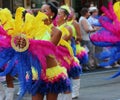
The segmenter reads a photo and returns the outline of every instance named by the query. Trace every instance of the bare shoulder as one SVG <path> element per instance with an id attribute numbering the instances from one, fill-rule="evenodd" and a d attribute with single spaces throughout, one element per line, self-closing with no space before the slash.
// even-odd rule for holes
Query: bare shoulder
<path id="1" fill-rule="evenodd" d="M 62 35 L 62 33 L 58 28 L 54 27 L 52 27 L 52 33 L 55 34 Z"/>
<path id="2" fill-rule="evenodd" d="M 73 27 L 78 27 L 79 25 L 80 24 L 76 21 L 72 21 L 74 22 L 72 24 L 75 26 Z"/>

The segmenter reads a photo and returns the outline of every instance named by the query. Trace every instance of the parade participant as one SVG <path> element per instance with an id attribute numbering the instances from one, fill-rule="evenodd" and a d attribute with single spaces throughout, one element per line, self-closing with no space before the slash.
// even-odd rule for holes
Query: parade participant
<path id="1" fill-rule="evenodd" d="M 86 48 L 84 48 L 80 46 L 80 42 L 82 38 L 81 36 L 79 23 L 75 20 L 75 16 L 74 9 L 72 8 L 70 8 L 70 15 L 68 16 L 68 20 L 67 24 L 70 26 L 71 26 L 73 34 L 72 36 L 71 43 L 72 48 L 74 52 L 74 56 L 76 56 L 79 60 L 81 65 L 86 63 L 87 61 L 88 63 L 88 55 L 85 49 Z M 75 77 L 77 78 L 73 78 L 72 83 L 72 98 L 74 98 L 79 97 L 80 83 L 80 77 Z"/>
<path id="2" fill-rule="evenodd" d="M 7 88 L 5 90 L 5 94 L 6 92 L 5 96 L 5 100 L 13 100 L 14 95 L 14 91 L 13 78 L 10 74 L 7 74 L 6 77 Z M 1 19 L 0 25 L 4 26 L 6 20 L 7 21 L 12 19 L 12 17 L 11 12 L 6 9 L 1 9 L 0 14 L 0 21 Z M 9 17 L 4 17 L 4 16 L 8 16 Z M 2 38 L 2 34 L 0 37 Z M 6 11 L 7 13 L 8 14 L 5 13 Z M 1 72 L 3 71 L 2 69 Z M 2 18 L 2 16 L 3 16 L 3 17 Z"/>
<path id="3" fill-rule="evenodd" d="M 62 39 L 68 43 L 68 45 L 72 44 L 69 42 L 71 41 L 73 32 L 71 26 L 67 24 L 68 17 L 70 12 L 69 13 L 70 10 L 68 6 L 61 6 L 58 11 L 58 14 L 57 19 L 58 17 L 57 22 L 58 27 L 62 32 Z M 74 53 L 73 55 L 72 53 L 71 58 L 73 61 L 69 61 L 71 62 L 70 67 L 72 68 L 69 69 L 67 68 L 69 76 L 69 77 L 76 78 L 78 79 L 80 75 L 81 71 L 80 64 L 79 66 L 79 61 L 74 57 Z M 59 45 L 66 47 L 66 46 L 61 43 Z M 70 50 L 70 47 L 72 49 L 70 45 L 68 50 Z M 76 63 L 76 65 L 75 65 L 72 63 Z M 70 58 L 71 57 L 67 58 L 70 59 Z M 72 51 L 73 53 L 73 50 Z"/>
<path id="4" fill-rule="evenodd" d="M 82 38 L 80 30 L 80 26 L 78 22 L 75 20 L 75 16 L 74 9 L 72 8 L 70 8 L 71 11 L 69 17 L 68 16 L 68 20 L 67 24 L 71 26 L 73 33 L 73 37 L 71 41 L 71 45 L 73 49 L 74 53 L 74 54 L 79 60 L 81 65 L 82 65 L 88 62 L 88 56 L 87 52 L 84 47 L 82 47 L 81 48 L 80 43 L 82 39 Z"/>
<path id="5" fill-rule="evenodd" d="M 41 11 L 44 13 L 48 16 L 48 19 L 47 20 L 46 19 L 44 20 L 45 21 L 45 24 L 49 26 L 49 28 L 53 29 L 51 30 L 50 35 L 51 35 L 51 40 L 54 40 L 53 42 L 55 43 L 56 46 L 57 45 L 60 38 L 60 35 L 58 34 L 58 32 L 61 32 L 58 29 L 55 28 L 52 23 L 53 23 L 53 21 L 56 18 L 56 15 L 57 15 L 57 7 L 55 7 L 54 3 L 50 2 L 50 3 L 45 4 L 41 7 Z M 51 99 L 54 99 L 56 97 L 55 95 L 56 95 L 57 93 L 55 93 L 52 95 L 51 93 L 50 95 L 48 94 L 47 99 L 50 99 L 50 97 L 52 97 Z M 58 37 L 59 39 L 55 38 Z M 36 100 L 36 97 L 35 100 Z M 50 62 L 51 63 L 51 61 Z M 68 89 L 68 90 L 70 90 Z M 37 39 L 38 39 L 38 38 Z M 57 42 L 57 43 L 56 43 Z M 50 65 L 50 64 L 49 65 Z M 39 98 L 39 97 L 38 97 Z M 54 97 L 54 98 L 53 98 Z"/>
<path id="6" fill-rule="evenodd" d="M 76 18 L 74 10 L 71 6 L 70 9 L 70 15 L 68 17 L 68 22 L 66 23 L 71 24 L 73 25 L 75 29 L 74 30 L 72 26 L 73 34 L 74 37 L 77 43 L 78 40 L 80 42 L 82 38 L 80 31 L 80 27 L 78 21 L 77 23 Z"/>
<path id="7" fill-rule="evenodd" d="M 18 8 L 16 12 L 15 19 L 10 20 L 6 23 L 4 27 L 7 31 L 5 31 L 1 26 L 0 28 L 1 34 L 5 36 L 5 37 L 0 39 L 0 41 L 1 53 L 0 51 L 1 57 L 0 55 L 1 61 L 0 68 L 7 63 L 7 65 L 5 69 L 0 75 L 5 75 L 8 73 L 14 75 L 18 74 L 18 78 L 20 82 L 21 89 L 20 98 L 24 95 L 26 91 L 30 92 L 33 96 L 32 97 L 33 100 L 43 100 L 43 96 L 47 93 L 47 100 L 57 100 L 57 95 L 61 92 L 65 92 L 65 91 L 70 89 L 70 84 L 69 80 L 67 76 L 66 69 L 62 67 L 61 68 L 55 59 L 56 53 L 55 55 L 55 50 L 56 48 L 54 44 L 57 44 L 57 42 L 60 38 L 57 34 L 56 36 L 58 37 L 51 38 L 49 34 L 47 34 L 51 31 L 49 27 L 45 25 L 43 21 L 45 19 L 43 18 L 48 19 L 44 14 L 39 12 L 37 16 L 35 17 L 32 15 L 27 13 L 25 16 L 25 20 L 22 19 L 22 13 L 24 10 L 24 8 Z M 56 33 L 60 34 L 59 31 L 55 31 Z M 34 38 L 39 38 L 35 40 Z M 3 40 L 7 42 L 4 43 Z M 13 65 L 17 64 L 16 65 L 16 66 Z M 54 40 L 55 39 L 56 39 L 58 40 Z"/>
<path id="8" fill-rule="evenodd" d="M 118 61 L 120 58 L 120 53 L 119 55 L 120 49 L 120 45 L 119 47 L 120 39 L 120 35 L 119 37 L 120 29 L 120 21 L 119 23 L 120 19 L 120 16 L 118 12 L 119 12 L 120 6 L 119 7 L 120 2 L 117 2 L 113 5 L 115 6 L 112 6 L 112 2 L 109 2 L 108 7 L 109 8 L 104 7 L 103 5 L 102 10 L 104 14 L 104 15 L 99 18 L 100 23 L 103 28 L 100 30 L 96 32 L 95 33 L 95 34 L 90 35 L 90 38 L 93 44 L 97 46 L 104 47 L 109 47 L 108 50 L 109 48 L 109 53 L 108 51 L 104 51 L 101 55 L 100 54 L 98 58 L 102 59 L 103 60 L 109 58 L 107 62 L 104 62 L 100 63 L 100 66 L 106 66 L 114 64 L 114 62 Z M 120 70 L 119 72 L 112 76 L 112 78 L 116 77 L 120 75 Z"/>

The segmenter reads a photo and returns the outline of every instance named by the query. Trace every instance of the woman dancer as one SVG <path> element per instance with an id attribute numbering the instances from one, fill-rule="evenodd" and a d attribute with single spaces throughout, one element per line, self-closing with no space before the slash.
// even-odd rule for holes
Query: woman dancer
<path id="1" fill-rule="evenodd" d="M 94 45 L 104 47 L 108 47 L 109 51 L 110 52 L 106 51 L 102 52 L 102 54 L 98 57 L 103 60 L 108 58 L 109 60 L 106 62 L 101 63 L 100 66 L 106 66 L 114 64 L 114 62 L 115 62 L 120 59 L 120 45 L 119 47 L 120 39 L 119 33 L 120 31 L 120 16 L 118 12 L 119 12 L 120 6 L 119 7 L 120 2 L 116 2 L 113 7 L 112 2 L 109 2 L 108 9 L 107 8 L 103 6 L 102 9 L 102 10 L 104 13 L 104 15 L 100 17 L 100 19 L 99 20 L 102 27 L 102 29 L 96 32 L 94 33 L 96 34 L 92 34 L 90 37 L 91 40 Z M 112 76 L 112 78 L 116 77 L 120 75 L 120 70 L 119 72 Z"/>
<path id="2" fill-rule="evenodd" d="M 59 10 L 58 11 L 58 15 L 57 19 L 58 17 L 57 22 L 58 27 L 62 32 L 62 39 L 68 43 L 69 46 L 72 38 L 72 36 L 73 32 L 71 26 L 67 24 L 68 17 L 70 12 L 70 10 L 68 6 L 61 6 Z M 75 79 L 79 79 L 80 73 L 81 73 L 81 69 L 78 60 L 77 62 L 77 58 L 74 57 L 74 53 L 73 55 L 72 53 L 71 58 L 69 57 L 68 59 L 72 59 L 70 66 L 72 68 L 69 69 L 67 68 L 69 76 L 70 77 L 74 78 Z M 62 43 L 58 44 L 62 46 Z M 72 64 L 76 62 L 76 65 Z M 71 48 L 72 50 L 71 46 L 68 48 Z M 71 49 L 67 49 L 69 50 Z M 73 53 L 73 50 L 72 51 Z"/>
<path id="3" fill-rule="evenodd" d="M 72 8 L 70 8 L 70 15 L 68 16 L 68 20 L 67 24 L 70 26 L 71 26 L 73 34 L 72 36 L 71 43 L 72 48 L 74 52 L 74 56 L 76 56 L 79 60 L 81 65 L 86 64 L 84 63 L 88 62 L 88 55 L 85 49 L 86 48 L 81 47 L 80 44 L 81 38 L 82 40 L 80 29 L 79 23 L 75 20 L 75 16 L 74 9 Z M 72 82 L 73 83 L 72 86 L 72 98 L 75 98 L 79 96 L 80 84 L 80 77 L 77 77 L 73 79 Z"/>
<path id="4" fill-rule="evenodd" d="M 57 45 L 60 39 L 61 35 L 59 30 L 54 27 L 52 23 L 54 22 L 52 21 L 56 18 L 57 12 L 57 8 L 54 4 L 54 3 L 51 2 L 51 3 L 44 4 L 41 9 L 41 11 L 47 15 L 48 17 L 49 18 L 44 20 L 46 25 L 50 26 L 48 27 L 52 29 L 51 30 L 50 34 L 49 34 L 51 38 L 51 42 L 55 44 L 56 45 Z M 47 95 L 47 99 L 50 100 L 56 100 L 57 98 L 57 96 L 59 92 L 57 93 L 50 93 Z M 57 64 L 56 60 L 52 58 L 48 58 L 48 60 L 47 64 L 52 67 L 54 65 L 52 64 Z M 33 99 L 34 100 L 36 100 L 36 97 L 39 98 L 40 98 L 40 94 L 39 96 L 34 96 Z M 37 39 L 39 39 L 38 36 Z M 70 88 L 67 89 L 70 90 Z M 56 84 L 57 86 L 57 83 Z"/>
<path id="5" fill-rule="evenodd" d="M 14 75 L 18 74 L 20 82 L 20 85 L 22 89 L 20 96 L 23 96 L 26 91 L 28 91 L 33 94 L 32 99 L 35 100 L 43 100 L 44 95 L 47 94 L 47 100 L 57 100 L 57 97 L 58 93 L 63 92 L 70 89 L 70 83 L 68 78 L 67 77 L 66 69 L 62 67 L 61 68 L 55 59 L 56 54 L 55 53 L 55 46 L 51 43 L 52 41 L 55 45 L 59 41 L 61 32 L 53 28 L 54 30 L 57 34 L 56 36 L 52 38 L 49 34 L 50 30 L 51 31 L 49 27 L 45 25 L 43 21 L 45 17 L 45 19 L 49 20 L 48 19 L 44 14 L 39 12 L 37 16 L 35 17 L 30 14 L 26 14 L 25 19 L 24 21 L 22 18 L 22 12 L 25 10 L 22 8 L 18 8 L 16 13 L 15 20 L 13 19 L 6 23 L 7 26 L 5 28 L 7 31 L 9 35 L 1 28 L 1 34 L 5 35 L 6 38 L 2 38 L 0 42 L 2 50 L 0 52 L 4 54 L 0 56 L 6 58 L 7 57 L 8 59 L 4 59 L 3 62 L 0 67 L 2 67 L 6 62 L 7 64 L 9 58 L 9 61 L 9 62 L 4 72 L 0 73 L 0 75 L 4 75 L 9 72 L 11 71 L 11 74 Z M 5 45 L 2 41 L 5 39 L 7 41 Z M 12 66 L 16 63 L 16 67 Z M 35 38 L 39 40 L 35 40 L 32 38 Z M 11 44 L 10 46 L 10 42 L 11 40 Z M 20 22 L 19 23 L 19 24 L 16 23 Z M 26 37 L 24 35 L 25 33 Z M 53 40 L 56 39 L 58 40 Z M 50 41 L 51 41 L 51 42 L 47 42 Z M 41 70 L 42 67 L 42 72 Z"/>

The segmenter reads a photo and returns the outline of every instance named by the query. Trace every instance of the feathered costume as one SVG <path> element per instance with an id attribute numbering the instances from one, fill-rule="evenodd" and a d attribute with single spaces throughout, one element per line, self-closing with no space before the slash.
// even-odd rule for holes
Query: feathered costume
<path id="1" fill-rule="evenodd" d="M 27 13 L 25 17 L 25 21 L 22 17 L 22 14 L 25 9 L 21 7 L 19 7 L 16 12 L 15 17 L 15 19 L 13 19 L 11 14 L 9 10 L 5 9 L 0 10 L 0 18 L 1 22 L 0 31 L 0 68 L 4 68 L 4 71 L 0 73 L 0 76 L 3 76 L 9 73 L 14 76 L 14 75 L 18 75 L 18 78 L 20 82 L 20 86 L 22 90 L 21 89 L 20 97 L 22 97 L 27 91 L 33 95 L 37 93 L 46 94 L 50 92 L 55 93 L 65 92 L 66 91 L 71 89 L 70 86 L 70 81 L 66 73 L 66 69 L 62 67 L 59 66 L 59 65 L 52 68 L 45 68 L 47 67 L 46 60 L 46 56 L 56 57 L 56 51 L 55 53 L 56 48 L 55 45 L 48 41 L 44 40 L 36 40 L 33 38 L 40 37 L 38 38 L 43 37 L 46 33 L 51 31 L 49 27 L 44 24 L 43 19 L 48 17 L 44 14 L 39 12 L 37 16 L 35 18 L 32 14 Z M 25 42 L 25 43 L 23 47 L 19 44 L 23 41 L 21 41 L 21 37 Z"/>
<path id="2" fill-rule="evenodd" d="M 73 20 L 70 21 L 66 23 L 72 28 L 73 36 L 71 40 L 71 46 L 73 50 L 74 54 L 74 57 L 75 55 L 78 59 L 81 65 L 82 64 L 86 64 L 88 61 L 88 54 L 84 47 L 83 48 L 80 44 L 76 44 L 77 33 L 75 28 L 72 23 L 73 23 Z M 70 14 L 69 16 L 71 16 Z"/>
<path id="3" fill-rule="evenodd" d="M 58 49 L 57 50 L 57 54 L 60 55 L 64 55 L 60 57 L 58 55 L 59 58 L 58 59 L 62 65 L 63 66 L 66 68 L 69 76 L 70 77 L 72 78 L 79 77 L 82 71 L 81 67 L 78 60 L 74 57 L 74 55 L 71 45 L 66 41 L 62 39 L 61 39 L 59 43 Z M 62 37 L 66 35 L 69 35 L 69 31 L 68 31 L 66 27 L 65 29 L 65 24 L 62 25 L 58 28 L 60 29 L 62 33 Z"/>
<path id="4" fill-rule="evenodd" d="M 108 9 L 103 6 L 102 9 L 102 10 L 104 13 L 104 15 L 99 18 L 100 23 L 103 28 L 98 31 L 95 33 L 91 35 L 90 34 L 90 38 L 93 44 L 97 46 L 106 47 L 108 48 L 108 50 L 103 52 L 99 55 L 99 58 L 104 60 L 104 59 L 108 58 L 106 59 L 110 59 L 106 62 L 104 62 L 99 65 L 102 66 L 112 65 L 112 64 L 120 59 L 120 13 L 118 13 L 120 10 L 120 2 L 116 2 L 113 7 L 111 2 L 109 2 Z M 120 75 L 120 71 L 118 75 L 118 73 L 114 76 L 116 76 Z"/>

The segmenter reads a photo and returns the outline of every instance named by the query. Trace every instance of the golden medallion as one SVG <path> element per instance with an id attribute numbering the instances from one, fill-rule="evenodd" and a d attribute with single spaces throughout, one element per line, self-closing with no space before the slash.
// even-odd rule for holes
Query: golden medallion
<path id="1" fill-rule="evenodd" d="M 13 36 L 11 40 L 11 45 L 14 50 L 18 52 L 22 52 L 26 51 L 29 47 L 29 41 L 24 34 L 19 34 L 21 35 Z"/>

